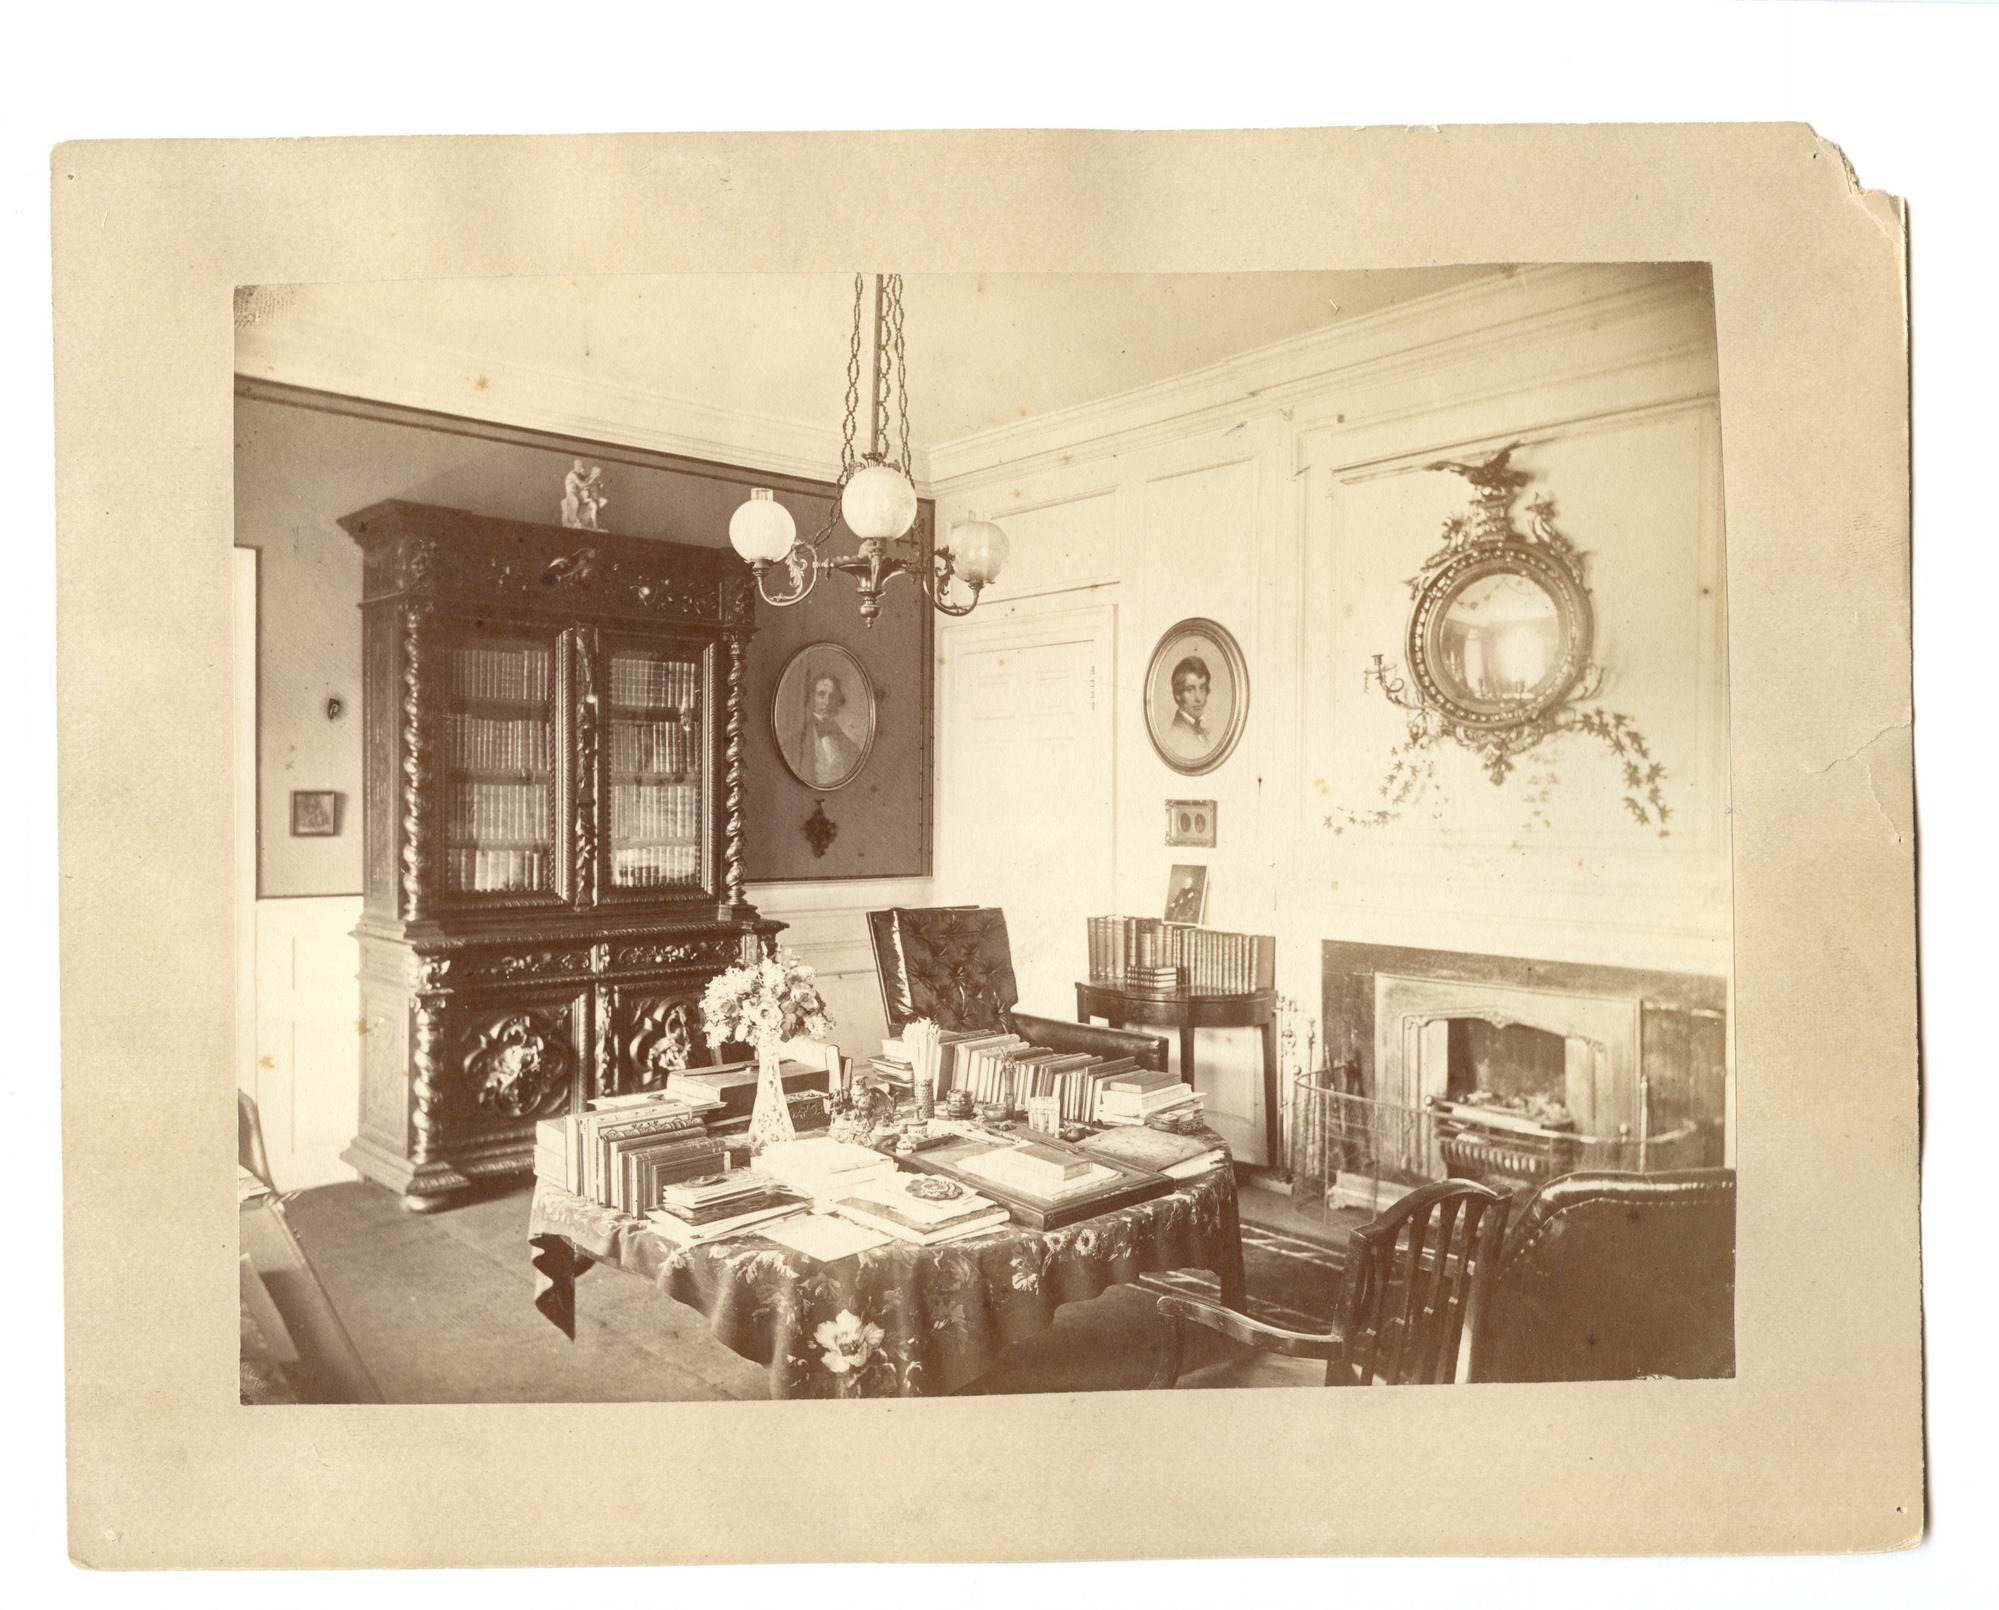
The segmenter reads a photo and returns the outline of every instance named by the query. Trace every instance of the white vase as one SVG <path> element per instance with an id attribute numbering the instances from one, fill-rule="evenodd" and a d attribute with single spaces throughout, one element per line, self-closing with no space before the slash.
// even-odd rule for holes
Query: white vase
<path id="1" fill-rule="evenodd" d="M 758 1046 L 759 1068 L 758 1087 L 748 1133 L 749 1148 L 753 1156 L 758 1155 L 769 1145 L 794 1139 L 796 1135 L 782 1083 L 780 1044 L 769 1040 Z"/>

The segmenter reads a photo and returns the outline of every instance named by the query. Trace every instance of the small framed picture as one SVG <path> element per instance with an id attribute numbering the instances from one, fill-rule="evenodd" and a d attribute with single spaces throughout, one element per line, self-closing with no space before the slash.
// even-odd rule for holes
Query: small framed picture
<path id="1" fill-rule="evenodd" d="M 1233 636 L 1215 621 L 1192 617 L 1173 626 L 1160 638 L 1149 663 L 1143 690 L 1144 712 L 1148 734 L 1161 761 L 1178 772 L 1194 776 L 1214 770 L 1226 760 L 1244 731 L 1249 693 L 1246 662 Z"/>
<path id="2" fill-rule="evenodd" d="M 1164 920 L 1174 923 L 1197 925 L 1204 919 L 1208 869 L 1205 865 L 1174 865 L 1171 870 Z"/>
<path id="3" fill-rule="evenodd" d="M 337 836 L 339 831 L 339 793 L 329 791 L 291 791 L 291 836 Z"/>
<path id="4" fill-rule="evenodd" d="M 1212 800 L 1170 800 L 1166 802 L 1167 826 L 1165 843 L 1169 847 L 1216 847 L 1216 802 Z"/>

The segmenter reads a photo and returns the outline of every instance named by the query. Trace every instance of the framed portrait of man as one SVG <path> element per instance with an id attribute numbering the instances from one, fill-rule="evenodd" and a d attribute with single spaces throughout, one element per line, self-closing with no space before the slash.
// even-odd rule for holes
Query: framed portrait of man
<path id="1" fill-rule="evenodd" d="M 1205 913 L 1208 869 L 1205 865 L 1177 864 L 1171 867 L 1164 919 L 1170 923 L 1200 925 Z"/>
<path id="2" fill-rule="evenodd" d="M 1212 771 L 1224 762 L 1240 738 L 1245 723 L 1249 692 L 1246 662 L 1232 634 L 1215 622 L 1199 617 L 1178 622 L 1163 635 L 1153 653 L 1143 687 L 1148 735 L 1161 759 L 1174 770 L 1191 775 Z"/>
<path id="3" fill-rule="evenodd" d="M 876 704 L 874 682 L 855 654 L 840 644 L 822 641 L 801 647 L 785 664 L 773 695 L 771 713 L 773 739 L 789 770 L 802 785 L 817 792 L 833 792 L 852 782 L 864 768 L 875 737 Z"/>

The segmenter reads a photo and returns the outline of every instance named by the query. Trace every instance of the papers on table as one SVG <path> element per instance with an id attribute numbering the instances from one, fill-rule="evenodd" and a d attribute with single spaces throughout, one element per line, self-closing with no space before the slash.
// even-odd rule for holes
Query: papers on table
<path id="1" fill-rule="evenodd" d="M 768 1239 L 798 1251 L 823 1263 L 829 1263 L 891 1243 L 893 1237 L 835 1216 L 815 1213 L 782 1220 L 765 1226 L 759 1233 Z"/>

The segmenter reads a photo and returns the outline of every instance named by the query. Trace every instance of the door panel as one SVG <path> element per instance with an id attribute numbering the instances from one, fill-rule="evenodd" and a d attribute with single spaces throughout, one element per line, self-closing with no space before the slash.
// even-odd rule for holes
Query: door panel
<path id="1" fill-rule="evenodd" d="M 1062 1016 L 1085 961 L 1085 919 L 1112 909 L 1114 878 L 1113 610 L 1108 606 L 1032 618 L 969 623 L 946 631 L 947 705 L 941 717 L 946 810 L 940 822 L 940 882 L 951 900 L 1003 907 L 1023 1009 Z"/>

